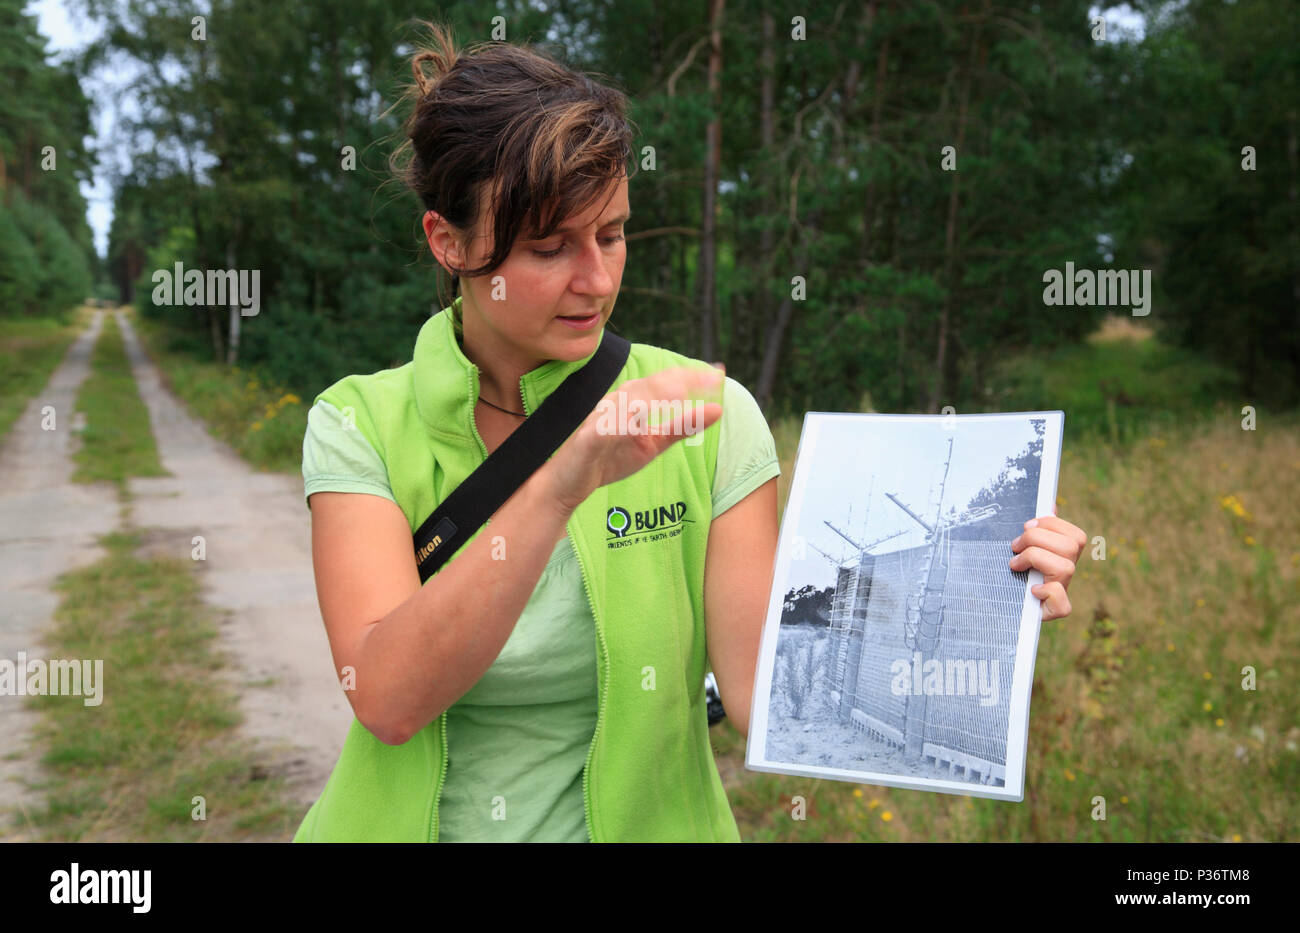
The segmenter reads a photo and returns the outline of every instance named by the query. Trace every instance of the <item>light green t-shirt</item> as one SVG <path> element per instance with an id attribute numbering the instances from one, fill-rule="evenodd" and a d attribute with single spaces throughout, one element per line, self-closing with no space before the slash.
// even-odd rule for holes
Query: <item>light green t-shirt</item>
<path id="1" fill-rule="evenodd" d="M 575 552 L 567 536 L 557 544 L 514 628 L 493 665 L 447 712 L 448 769 L 439 804 L 439 841 L 588 841 L 581 776 L 597 720 L 597 646 L 594 622 Z M 714 519 L 780 472 L 774 440 L 759 406 L 742 384 L 727 376 L 712 498 Z M 339 410 L 320 400 L 310 409 L 303 451 L 305 496 L 321 491 L 369 493 L 393 500 L 385 464 L 360 431 L 345 426 Z"/>

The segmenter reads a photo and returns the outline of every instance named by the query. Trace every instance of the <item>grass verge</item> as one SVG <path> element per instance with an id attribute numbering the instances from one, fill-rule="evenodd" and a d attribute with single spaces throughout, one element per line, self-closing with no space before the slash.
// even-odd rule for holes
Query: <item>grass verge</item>
<path id="1" fill-rule="evenodd" d="M 110 313 L 105 316 L 102 330 L 92 355 L 90 372 L 77 395 L 76 409 L 84 414 L 86 421 L 81 443 L 74 456 L 76 468 L 71 479 L 77 482 L 112 481 L 125 495 L 127 477 L 168 475 L 160 463 L 147 409 L 138 392 L 115 317 Z"/>
<path id="2" fill-rule="evenodd" d="M 80 329 L 79 314 L 73 309 L 63 314 L 37 318 L 0 318 L 0 442 L 4 439 L 31 399 L 46 386 L 54 369 L 63 358 Z"/>
<path id="3" fill-rule="evenodd" d="M 100 539 L 108 555 L 95 564 L 63 576 L 57 585 L 62 601 L 44 645 L 50 658 L 102 660 L 101 704 L 88 706 L 81 696 L 32 696 L 28 701 L 44 714 L 36 728 L 45 766 L 53 776 L 46 790 L 47 808 L 29 814 L 27 832 L 40 841 L 239 841 L 287 839 L 295 829 L 296 811 L 282 800 L 282 782 L 246 751 L 246 744 L 237 734 L 237 697 L 217 676 L 225 664 L 216 647 L 218 613 L 204 604 L 192 569 L 176 559 L 138 557 L 136 533 L 112 533 Z M 195 818 L 201 805 L 206 819 Z"/>
<path id="4" fill-rule="evenodd" d="M 132 313 L 131 320 L 169 389 L 188 406 L 214 436 L 230 445 L 244 460 L 258 469 L 296 473 L 301 470 L 302 446 L 307 424 L 308 405 L 297 395 L 283 387 L 266 383 L 258 373 L 195 359 L 192 354 L 172 348 L 172 333 L 157 322 Z"/>

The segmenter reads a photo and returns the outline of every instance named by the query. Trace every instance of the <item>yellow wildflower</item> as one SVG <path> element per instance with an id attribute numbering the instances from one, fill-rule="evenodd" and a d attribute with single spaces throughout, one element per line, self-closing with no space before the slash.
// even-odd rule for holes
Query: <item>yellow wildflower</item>
<path id="1" fill-rule="evenodd" d="M 1224 724 L 1224 720 L 1221 718 L 1217 718 L 1215 721 L 1215 725 L 1218 727 L 1222 727 Z"/>
<path id="2" fill-rule="evenodd" d="M 888 822 L 892 820 L 892 813 L 889 811 L 883 811 L 881 815 L 882 821 Z"/>
<path id="3" fill-rule="evenodd" d="M 1219 499 L 1221 506 L 1235 515 L 1248 521 L 1254 520 L 1253 518 L 1245 508 L 1241 500 L 1234 494 L 1230 494 Z"/>
<path id="4" fill-rule="evenodd" d="M 860 798 L 863 796 L 862 792 L 860 788 L 853 788 L 853 796 Z"/>
<path id="5" fill-rule="evenodd" d="M 1212 708 L 1212 703 L 1209 701 L 1205 701 L 1203 705 L 1204 711 L 1210 711 Z"/>

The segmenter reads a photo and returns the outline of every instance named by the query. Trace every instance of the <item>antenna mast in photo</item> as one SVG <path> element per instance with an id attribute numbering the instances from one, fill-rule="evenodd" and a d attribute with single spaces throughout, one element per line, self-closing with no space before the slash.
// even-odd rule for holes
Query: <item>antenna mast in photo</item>
<path id="1" fill-rule="evenodd" d="M 927 522 L 909 508 L 893 494 L 887 492 L 886 496 L 925 530 L 927 547 L 918 572 L 915 590 L 907 599 L 904 626 L 905 645 L 914 652 L 913 663 L 924 665 L 935 656 L 939 644 L 945 608 L 943 597 L 949 566 L 950 531 L 954 528 L 981 521 L 998 512 L 999 507 L 995 504 L 966 511 L 946 521 L 943 517 L 943 504 L 955 438 L 950 437 L 932 523 Z M 904 760 L 913 764 L 921 758 L 925 734 L 925 720 L 928 697 L 923 694 L 909 694 L 906 702 Z"/>

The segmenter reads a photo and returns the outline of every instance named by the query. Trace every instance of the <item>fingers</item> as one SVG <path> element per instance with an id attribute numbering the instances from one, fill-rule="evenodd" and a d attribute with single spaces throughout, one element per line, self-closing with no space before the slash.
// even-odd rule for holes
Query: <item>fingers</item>
<path id="1" fill-rule="evenodd" d="M 671 421 L 663 422 L 650 432 L 678 438 L 698 434 L 712 425 L 722 417 L 723 410 L 721 405 L 717 403 L 698 404 L 690 411 L 683 410 L 682 414 L 674 416 Z"/>
<path id="2" fill-rule="evenodd" d="M 1076 539 L 1059 532 L 1039 526 L 1025 531 L 1011 542 L 1011 547 L 1014 552 L 1019 553 L 1032 546 L 1040 547 L 1075 563 L 1082 549 Z"/>
<path id="3" fill-rule="evenodd" d="M 1031 591 L 1034 596 L 1043 600 L 1043 621 L 1047 621 L 1068 616 L 1072 609 L 1066 590 L 1062 583 L 1058 581 L 1051 581 L 1031 587 Z"/>
<path id="4" fill-rule="evenodd" d="M 1031 592 L 1043 602 L 1043 621 L 1069 616 L 1072 608 L 1066 591 L 1076 568 L 1076 561 L 1087 544 L 1088 538 L 1084 530 L 1058 517 L 1053 506 L 1053 516 L 1040 516 L 1025 523 L 1025 531 L 1011 542 L 1012 550 L 1016 552 L 1009 562 L 1010 569 L 1017 571 L 1035 569 L 1043 574 L 1044 582 L 1031 588 Z"/>
<path id="5" fill-rule="evenodd" d="M 1042 547 L 1031 545 L 1013 556 L 1009 563 L 1010 569 L 1014 571 L 1038 570 L 1043 574 L 1045 581 L 1059 581 L 1067 585 L 1075 570 L 1075 564 L 1073 560 Z"/>
<path id="6" fill-rule="evenodd" d="M 702 400 L 720 403 L 725 374 L 721 369 L 713 367 L 676 367 L 657 372 L 645 379 L 646 396 L 657 400 L 674 401 Z"/>
<path id="7" fill-rule="evenodd" d="M 1040 527 L 1067 536 L 1076 542 L 1079 552 L 1087 545 L 1088 539 L 1084 530 L 1054 515 L 1049 516 L 1040 516 L 1031 520 L 1035 527 Z M 1025 523 L 1028 531 L 1029 523 Z"/>
<path id="8" fill-rule="evenodd" d="M 642 385 L 624 384 L 631 398 L 648 404 L 646 411 L 650 421 L 642 421 L 643 432 L 648 434 L 680 436 L 699 433 L 720 419 L 723 413 L 721 402 L 725 373 L 719 368 L 676 367 L 658 372 L 639 381 Z"/>

